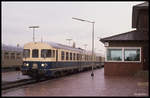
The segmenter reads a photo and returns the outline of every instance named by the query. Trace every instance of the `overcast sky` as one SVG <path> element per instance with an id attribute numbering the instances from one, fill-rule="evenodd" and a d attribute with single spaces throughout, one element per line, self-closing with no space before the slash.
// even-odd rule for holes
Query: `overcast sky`
<path id="1" fill-rule="evenodd" d="M 94 30 L 95 36 L 95 49 L 97 52 L 101 52 L 101 50 L 104 50 L 103 44 L 99 41 L 99 38 L 109 37 L 110 36 L 118 34 L 127 32 L 133 30 L 133 28 L 131 28 L 132 22 L 132 8 L 133 6 L 144 2 L 144 1 L 137 2 L 133 1 L 135 2 L 2 2 L 2 42 L 3 44 L 12 45 L 17 45 L 17 43 L 21 46 L 28 42 L 33 41 L 33 31 L 29 26 L 37 25 L 41 28 L 36 29 L 35 32 L 35 41 L 41 41 L 41 36 L 43 39 L 43 41 L 51 41 L 59 43 L 68 45 L 69 43 L 66 39 L 74 39 L 70 43 L 70 46 L 74 40 L 74 42 L 75 42 L 77 47 L 79 47 L 84 48 L 84 44 L 88 44 L 87 48 L 85 49 L 90 50 L 91 50 L 92 42 L 92 24 L 87 22 L 84 22 L 72 19 L 72 17 L 74 17 L 91 21 L 95 21 L 95 26 Z"/>

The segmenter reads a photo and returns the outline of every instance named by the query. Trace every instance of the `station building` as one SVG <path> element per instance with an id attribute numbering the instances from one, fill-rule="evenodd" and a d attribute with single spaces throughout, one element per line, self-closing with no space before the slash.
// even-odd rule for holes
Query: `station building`
<path id="1" fill-rule="evenodd" d="M 108 75 L 106 76 L 113 75 L 120 76 L 124 75 L 126 76 L 133 75 L 139 71 L 144 70 L 149 70 L 149 18 L 148 14 L 149 10 L 148 8 L 149 4 L 148 2 L 144 2 L 144 3 L 133 6 L 132 15 L 132 28 L 135 28 L 135 30 L 112 36 L 100 39 L 101 42 L 103 42 L 106 49 L 105 61 L 104 66 L 104 75 Z"/>

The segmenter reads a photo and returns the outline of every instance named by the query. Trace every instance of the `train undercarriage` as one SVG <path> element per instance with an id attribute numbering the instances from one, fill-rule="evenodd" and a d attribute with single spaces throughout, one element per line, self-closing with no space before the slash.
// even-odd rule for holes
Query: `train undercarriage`
<path id="1" fill-rule="evenodd" d="M 48 69 L 43 69 L 45 70 L 41 69 L 43 70 L 39 69 L 31 69 L 25 70 L 27 69 L 21 69 L 23 75 L 27 75 L 33 78 L 39 79 L 42 78 L 57 77 L 68 75 L 81 72 L 85 71 L 92 70 L 92 66 L 90 65 L 86 66 L 88 65 L 81 67 L 72 67 L 68 68 L 70 67 L 66 68 L 62 68 Z M 97 66 L 94 66 L 93 69 L 104 67 L 101 65 Z"/>

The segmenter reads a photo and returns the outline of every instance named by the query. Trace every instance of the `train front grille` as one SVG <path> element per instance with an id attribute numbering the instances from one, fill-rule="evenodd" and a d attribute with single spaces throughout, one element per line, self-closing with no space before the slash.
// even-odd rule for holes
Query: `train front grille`
<path id="1" fill-rule="evenodd" d="M 37 69 L 38 67 L 38 66 L 35 62 L 32 67 L 32 69 Z"/>

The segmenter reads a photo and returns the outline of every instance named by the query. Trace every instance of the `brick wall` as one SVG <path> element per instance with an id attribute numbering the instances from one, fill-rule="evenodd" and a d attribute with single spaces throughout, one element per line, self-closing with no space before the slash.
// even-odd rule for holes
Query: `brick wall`
<path id="1" fill-rule="evenodd" d="M 104 75 L 115 75 L 119 76 L 122 75 L 120 76 L 125 75 L 123 76 L 129 75 L 133 75 L 138 71 L 142 69 L 142 63 L 138 63 L 132 62 L 134 63 L 124 62 L 105 62 L 104 67 Z"/>

